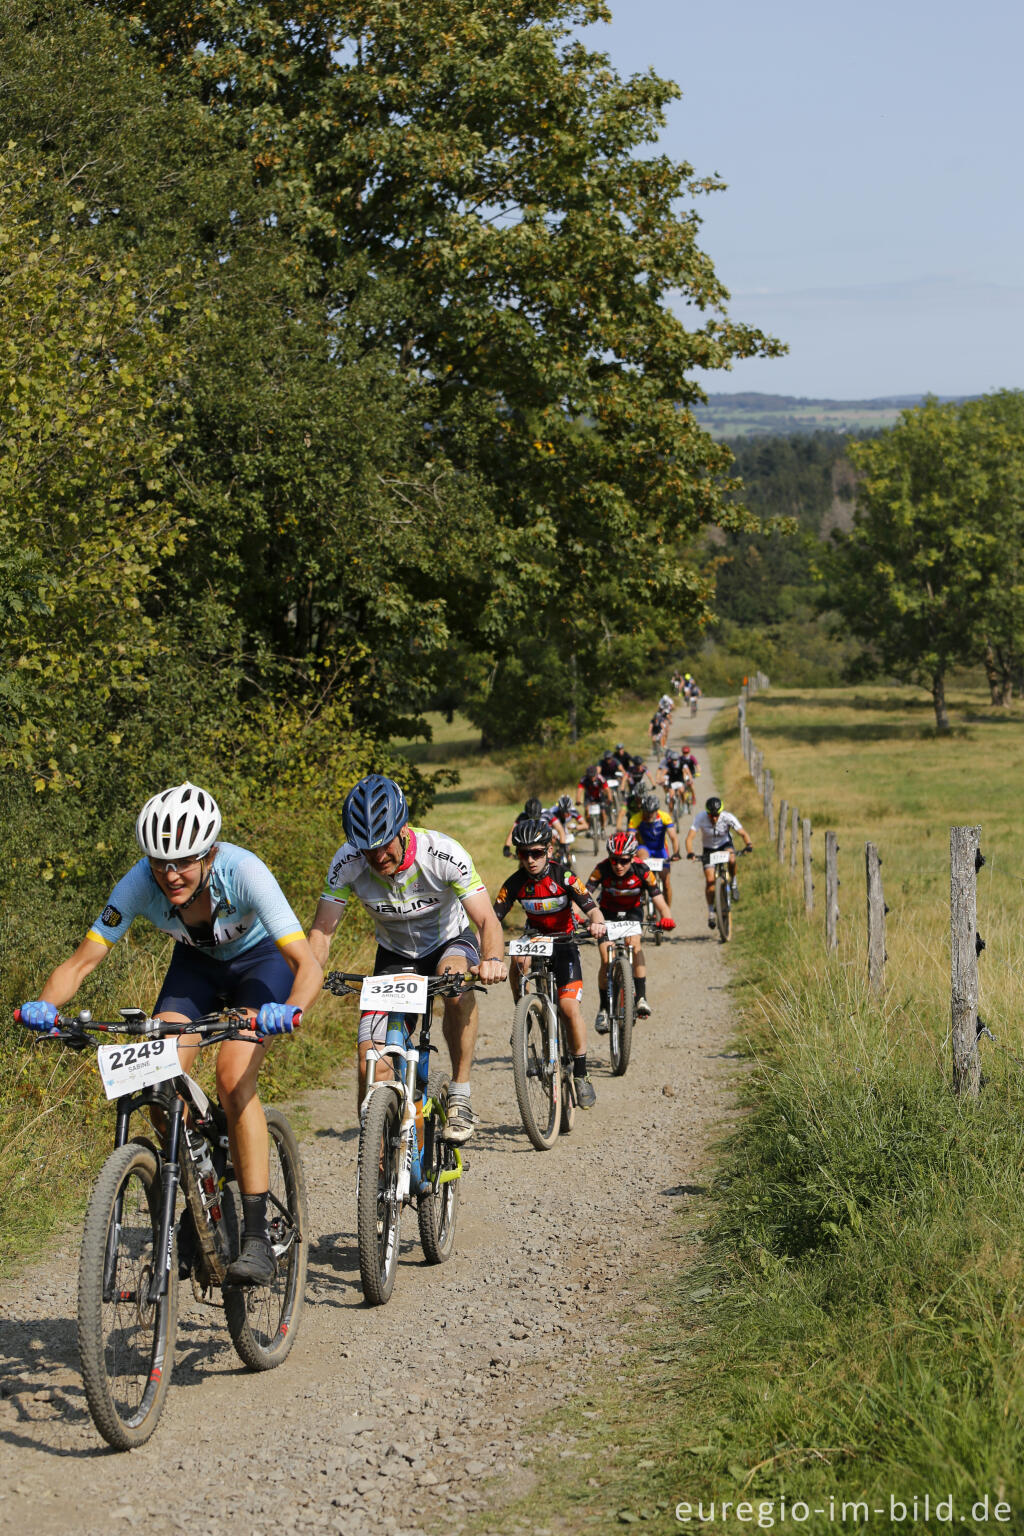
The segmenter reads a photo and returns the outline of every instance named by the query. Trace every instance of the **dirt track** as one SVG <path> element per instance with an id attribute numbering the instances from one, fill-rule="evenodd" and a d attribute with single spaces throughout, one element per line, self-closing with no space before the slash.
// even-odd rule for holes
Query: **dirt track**
<path id="1" fill-rule="evenodd" d="M 646 1290 L 653 1268 L 673 1262 L 667 1226 L 697 1182 L 710 1130 L 727 1109 L 726 1067 L 730 1022 L 722 948 L 708 930 L 698 871 L 686 864 L 674 866 L 676 933 L 648 958 L 653 1018 L 638 1026 L 627 1076 L 609 1076 L 606 1043 L 591 1033 L 590 1058 L 599 1103 L 548 1153 L 533 1151 L 520 1125 L 508 1053 L 512 1003 L 504 987 L 481 999 L 481 1029 L 472 1095 L 482 1123 L 469 1147 L 455 1256 L 439 1269 L 424 1266 L 413 1212 L 407 1218 L 399 1273 L 391 1304 L 375 1311 L 363 1306 L 355 1244 L 355 1131 L 352 1083 L 307 1095 L 313 1130 L 303 1143 L 312 1225 L 306 1308 L 292 1355 L 281 1369 L 258 1377 L 245 1373 L 230 1346 L 220 1313 L 183 1297 L 173 1382 L 161 1425 L 147 1446 L 126 1456 L 102 1448 L 83 1401 L 74 1341 L 77 1232 L 36 1268 L 0 1292 L 0 1527 L 16 1533 L 203 1532 L 412 1532 L 444 1515 L 449 1530 L 491 1500 L 505 1473 L 525 1492 L 528 1420 L 622 1357 L 621 1318 Z M 704 737 L 715 701 L 706 701 L 686 731 L 702 762 L 701 795 L 712 792 Z M 596 953 L 584 950 L 586 1017 L 594 1016 Z"/>

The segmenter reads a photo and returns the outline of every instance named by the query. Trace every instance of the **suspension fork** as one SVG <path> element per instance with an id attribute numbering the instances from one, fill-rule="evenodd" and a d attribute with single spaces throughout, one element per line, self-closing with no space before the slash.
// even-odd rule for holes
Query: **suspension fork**
<path id="1" fill-rule="evenodd" d="M 161 1214 L 157 1253 L 163 1256 L 160 1260 L 154 1254 L 154 1268 L 148 1299 L 150 1305 L 156 1305 L 167 1293 L 172 1258 L 174 1211 L 180 1176 L 178 1161 L 185 1106 L 181 1098 L 176 1097 L 169 1113 L 161 1175 Z"/>

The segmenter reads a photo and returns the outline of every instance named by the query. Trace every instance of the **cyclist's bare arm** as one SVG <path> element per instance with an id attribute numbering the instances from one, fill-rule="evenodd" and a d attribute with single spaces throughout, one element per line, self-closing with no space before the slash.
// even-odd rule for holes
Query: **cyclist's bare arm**
<path id="1" fill-rule="evenodd" d="M 309 944 L 313 957 L 322 970 L 326 971 L 331 940 L 337 928 L 343 909 L 342 904 L 322 897 L 318 903 L 313 923 L 309 935 Z"/>
<path id="2" fill-rule="evenodd" d="M 109 951 L 108 946 L 86 937 L 69 958 L 56 967 L 47 980 L 39 996 L 40 1001 L 48 1002 L 59 1008 L 74 996 L 85 979 L 102 963 Z"/>
<path id="3" fill-rule="evenodd" d="M 318 961 L 310 941 L 303 937 L 277 946 L 293 973 L 293 983 L 285 1003 L 302 1010 L 307 1010 L 319 995 L 322 988 L 325 966 Z"/>
<path id="4" fill-rule="evenodd" d="M 477 891 L 462 899 L 462 905 L 471 922 L 476 926 L 479 935 L 481 958 L 478 974 L 479 980 L 486 985 L 505 979 L 507 972 L 504 956 L 504 940 L 501 923 L 496 914 L 486 891 Z"/>

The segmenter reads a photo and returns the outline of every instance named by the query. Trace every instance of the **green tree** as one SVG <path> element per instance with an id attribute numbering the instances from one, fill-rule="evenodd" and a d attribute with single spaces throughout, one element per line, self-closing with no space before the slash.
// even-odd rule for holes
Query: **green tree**
<path id="1" fill-rule="evenodd" d="M 950 728 L 944 688 L 949 666 L 978 660 L 987 634 L 1018 644 L 1021 597 L 1017 564 L 1020 524 L 1021 411 L 1017 398 L 996 396 L 962 406 L 929 399 L 922 407 L 903 412 L 899 424 L 872 441 L 851 445 L 850 455 L 861 474 L 853 532 L 838 540 L 829 600 L 851 634 L 864 643 L 866 660 L 889 673 L 931 688 L 938 730 Z"/>
<path id="2" fill-rule="evenodd" d="M 707 614 L 707 592 L 688 547 L 700 526 L 741 516 L 727 504 L 723 475 L 730 457 L 698 428 L 688 408 L 701 394 L 688 376 L 695 367 L 726 367 L 733 357 L 779 350 L 761 334 L 724 318 L 725 294 L 698 242 L 694 200 L 719 184 L 650 150 L 677 87 L 649 73 L 623 82 L 606 60 L 571 38 L 570 24 L 605 15 L 602 5 L 554 0 L 486 8 L 476 0 L 431 0 L 413 9 L 394 0 L 359 0 L 302 10 L 289 4 L 210 0 L 188 10 L 158 2 L 133 15 L 137 35 L 178 78 L 190 79 L 229 143 L 248 147 L 253 182 L 266 194 L 275 225 L 307 259 L 342 357 L 385 351 L 399 378 L 414 386 L 419 437 L 406 470 L 414 485 L 447 492 L 426 561 L 412 538 L 383 546 L 377 561 L 395 576 L 381 602 L 415 617 L 433 599 L 432 634 L 485 655 L 494 699 L 524 631 L 541 635 L 562 662 L 550 684 L 557 709 L 586 708 L 613 669 L 618 634 L 633 635 L 655 613 L 698 625 Z M 317 614 L 347 606 L 333 577 L 318 565 L 306 587 Z M 581 591 L 593 593 L 602 624 L 571 622 Z M 611 560 L 615 578 L 596 591 L 598 574 Z M 702 322 L 688 328 L 669 300 Z"/>

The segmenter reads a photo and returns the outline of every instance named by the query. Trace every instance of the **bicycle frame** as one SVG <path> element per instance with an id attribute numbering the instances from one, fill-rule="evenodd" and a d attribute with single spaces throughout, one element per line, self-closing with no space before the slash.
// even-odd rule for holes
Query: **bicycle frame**
<path id="1" fill-rule="evenodd" d="M 423 1151 L 428 1149 L 419 1143 L 416 1112 L 417 1095 L 425 1096 L 429 1077 L 430 1031 L 434 998 L 429 998 L 426 1012 L 412 1017 L 417 1021 L 410 1027 L 405 1014 L 389 1013 L 384 1048 L 371 1047 L 367 1054 L 367 1089 L 360 1108 L 360 1120 L 364 1120 L 372 1094 L 376 1091 L 392 1091 L 398 1094 L 402 1107 L 400 1136 L 406 1150 L 399 1175 L 396 1196 L 400 1203 L 405 1204 L 413 1193 L 427 1195 L 433 1192 L 435 1184 L 423 1174 Z M 437 1183 L 443 1184 L 462 1177 L 462 1158 L 458 1147 L 452 1147 L 456 1168 L 441 1171 Z M 433 1102 L 423 1096 L 424 1141 L 427 1134 L 433 1135 L 432 1113 Z M 390 1060 L 394 1077 L 376 1082 L 377 1062 Z M 418 1026 L 420 1030 L 420 1047 L 414 1047 L 411 1042 Z"/>

